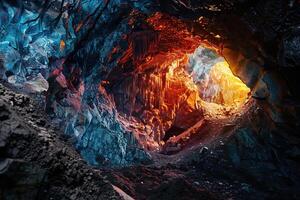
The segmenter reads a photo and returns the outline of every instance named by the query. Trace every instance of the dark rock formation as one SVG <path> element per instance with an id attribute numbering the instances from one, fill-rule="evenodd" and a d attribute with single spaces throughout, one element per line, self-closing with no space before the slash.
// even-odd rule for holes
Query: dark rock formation
<path id="1" fill-rule="evenodd" d="M 28 97 L 9 91 L 1 86 L 0 119 L 0 154 L 3 158 L 0 165 L 1 195 L 27 198 L 44 197 L 80 199 L 117 198 L 111 186 L 97 171 L 86 165 L 68 144 L 62 142 L 60 137 L 69 137 L 75 140 L 76 147 L 84 159 L 94 166 L 134 166 L 118 170 L 106 169 L 110 181 L 134 198 L 225 199 L 229 198 L 246 199 L 299 199 L 299 135 L 300 129 L 299 90 L 299 19 L 300 1 L 268 0 L 264 1 L 238 0 L 217 1 L 211 0 L 181 0 L 141 1 L 93 0 L 86 4 L 72 4 L 64 5 L 64 1 L 47 1 L 43 4 L 39 1 L 19 1 L 0 1 L 1 21 L 0 31 L 1 41 L 0 54 L 5 54 L 2 65 L 0 57 L 0 76 L 6 79 L 17 87 L 36 78 L 40 72 L 50 83 L 46 98 L 48 111 L 65 129 L 66 136 L 57 136 Z M 210 107 L 213 112 L 205 112 L 206 104 L 200 104 L 196 90 L 187 86 L 191 79 L 173 70 L 185 63 L 186 54 L 192 53 L 201 44 L 216 50 L 228 62 L 233 73 L 241 79 L 251 90 L 251 98 L 238 113 L 233 114 L 225 109 L 218 116 L 220 107 Z M 19 172 L 22 179 L 11 179 L 11 174 Z M 4 186 L 7 179 L 11 180 L 9 187 Z M 152 150 L 161 151 L 167 155 L 162 155 Z M 23 183 L 28 176 L 30 181 Z"/>
<path id="2" fill-rule="evenodd" d="M 59 135 L 47 121 L 46 116 L 29 98 L 30 97 L 15 92 L 6 88 L 0 84 L 0 198 L 3 199 L 102 199 L 120 199 L 108 181 L 100 174 L 101 172 L 88 166 L 73 149 L 67 141 L 63 141 L 63 135 Z"/>
<path id="3" fill-rule="evenodd" d="M 8 159 L 8 158 L 1 161 L 1 169 L 0 173 L 1 181 L 1 199 L 35 199 L 39 195 L 41 186 L 45 184 L 47 176 L 46 175 L 46 170 L 41 168 L 37 165 L 21 160 L 15 159 Z"/>

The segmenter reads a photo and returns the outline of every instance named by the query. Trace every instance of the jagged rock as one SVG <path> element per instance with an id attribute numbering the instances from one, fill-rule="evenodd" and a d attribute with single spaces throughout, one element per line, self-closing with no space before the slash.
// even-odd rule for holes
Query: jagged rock
<path id="1" fill-rule="evenodd" d="M 298 163 L 292 162 L 296 155 L 289 154 L 287 150 L 297 144 L 299 136 L 298 104 L 287 101 L 292 94 L 297 98 L 298 76 L 296 69 L 285 69 L 299 64 L 299 33 L 290 30 L 298 26 L 299 4 L 294 1 L 226 1 L 222 2 L 206 1 L 125 1 L 113 0 L 109 1 L 91 0 L 81 8 L 72 12 L 64 7 L 60 8 L 60 1 L 46 1 L 44 7 L 49 3 L 54 5 L 49 11 L 41 14 L 36 23 L 22 23 L 44 9 L 37 1 L 13 1 L 3 0 L 1 4 L 1 38 L 9 42 L 1 42 L 0 51 L 5 53 L 5 68 L 8 72 L 10 82 L 18 86 L 40 73 L 45 77 L 55 68 L 61 68 L 64 76 L 59 92 L 52 91 L 55 98 L 54 105 L 57 116 L 66 122 L 66 133 L 76 137 L 78 149 L 87 160 L 96 165 L 115 164 L 129 165 L 142 162 L 150 157 L 145 150 L 148 146 L 152 146 L 157 150 L 165 131 L 174 125 L 182 128 L 186 128 L 202 117 L 202 110 L 197 108 L 197 98 L 188 94 L 180 95 L 187 80 L 166 82 L 166 69 L 185 54 L 192 53 L 202 41 L 215 48 L 219 49 L 229 63 L 233 72 L 241 78 L 256 94 L 262 104 L 266 104 L 258 111 L 259 115 L 241 113 L 237 118 L 250 117 L 243 125 L 237 120 L 239 126 L 226 127 L 226 136 L 233 134 L 225 145 L 229 151 L 227 160 L 221 159 L 224 155 L 210 147 L 211 152 L 194 159 L 194 163 L 186 168 L 198 168 L 206 170 L 213 174 L 237 177 L 250 182 L 254 180 L 256 187 L 265 187 L 273 192 L 273 197 L 297 198 Z M 65 196 L 73 198 L 97 198 L 103 187 L 111 192 L 111 187 L 104 182 L 85 181 L 86 173 L 78 170 L 87 166 L 79 163 L 72 165 L 72 178 L 64 177 L 69 159 L 80 159 L 60 150 L 64 145 L 39 125 L 35 117 L 30 117 L 26 114 L 20 127 L 7 128 L 7 121 L 13 124 L 5 115 L 1 132 L 5 132 L 3 140 L 9 155 L 23 157 L 44 167 L 50 166 L 50 175 L 61 182 L 67 179 L 67 186 L 58 187 L 51 185 L 50 194 L 59 199 Z M 153 195 L 157 198 L 168 198 L 161 192 L 169 191 L 174 199 L 179 197 L 178 191 L 190 195 L 202 193 L 185 180 L 170 180 L 161 187 L 147 188 L 138 192 Z M 12 92 L 4 94 L 0 89 L 1 97 L 16 112 L 22 109 L 28 102 Z M 198 134 L 197 140 L 208 139 L 218 136 L 212 124 L 209 131 L 204 129 L 204 134 Z M 55 57 L 66 57 L 65 63 L 49 63 L 49 55 Z M 54 26 L 48 25 L 56 16 L 61 8 L 63 18 Z M 91 14 L 103 5 L 107 5 L 99 17 Z M 160 173 L 152 179 L 154 184 L 163 180 Z M 173 17 L 160 13 L 152 14 L 154 10 L 167 12 L 177 16 Z M 182 104 L 178 102 L 178 97 L 183 101 L 188 100 L 181 109 L 173 108 Z M 218 181 L 209 180 L 205 186 L 214 187 Z M 180 143 L 184 144 L 190 140 L 189 136 L 180 138 Z M 149 184 L 145 179 L 136 181 L 139 185 Z M 170 84 L 172 89 L 165 93 L 166 83 Z M 254 193 L 243 197 L 257 199 Z M 174 121 L 177 111 L 183 116 Z M 171 97 L 168 101 L 164 99 L 162 93 Z M 205 155 L 205 159 L 199 166 L 195 166 Z M 150 170 L 145 170 L 144 174 L 156 174 Z M 190 173 L 189 178 L 194 178 L 198 173 Z M 97 98 L 104 95 L 105 90 L 109 98 Z M 35 108 L 27 108 L 31 112 L 36 112 Z M 262 120 L 259 116 L 268 113 Z M 224 122 L 220 118 L 220 124 L 216 123 L 216 127 Z M 181 148 L 183 154 L 189 150 Z M 6 140 L 9 131 L 9 144 Z M 281 48 L 277 41 L 282 41 Z M 137 36 L 136 41 L 130 37 Z M 288 82 L 287 86 L 280 81 Z M 179 190 L 188 187 L 187 191 Z M 289 191 L 277 196 L 280 192 Z M 0 75 L 4 71 L 0 67 Z M 167 167 L 172 170 L 173 165 Z"/>
<path id="2" fill-rule="evenodd" d="M 270 94 L 269 93 L 268 87 L 267 86 L 265 82 L 261 79 L 260 79 L 253 90 L 253 92 L 252 96 L 255 98 L 263 100 L 263 99 L 267 99 Z"/>
<path id="3" fill-rule="evenodd" d="M 26 92 L 33 93 L 39 93 L 46 92 L 49 88 L 49 86 L 47 80 L 39 73 L 36 77 L 31 80 L 25 82 L 24 85 L 24 89 Z"/>
<path id="4" fill-rule="evenodd" d="M 50 128 L 46 129 L 38 125 L 38 121 L 43 119 L 30 116 L 32 113 L 27 113 L 22 118 L 18 118 L 19 110 L 24 104 L 15 104 L 13 107 L 6 98 L 9 96 L 0 96 L 0 101 L 9 111 L 9 118 L 6 122 L 1 122 L 0 133 L 0 199 L 39 199 L 43 198 L 52 199 L 70 198 L 76 192 L 76 199 L 119 199 L 119 197 L 114 191 L 111 185 L 96 171 L 86 164 L 69 144 L 59 140 L 57 136 L 59 134 Z M 46 114 L 28 99 L 29 107 L 33 108 L 33 115 L 41 116 Z M 14 92 L 6 88 L 0 84 L 0 90 L 3 90 L 7 95 L 21 98 L 26 96 Z M 91 179 L 84 179 L 92 174 Z M 87 188 L 94 192 L 87 193 Z"/>
<path id="5" fill-rule="evenodd" d="M 0 101 L 0 121 L 3 121 L 8 120 L 9 118 L 10 113 L 6 106 Z M 2 123 L 4 122 L 0 122 Z"/>

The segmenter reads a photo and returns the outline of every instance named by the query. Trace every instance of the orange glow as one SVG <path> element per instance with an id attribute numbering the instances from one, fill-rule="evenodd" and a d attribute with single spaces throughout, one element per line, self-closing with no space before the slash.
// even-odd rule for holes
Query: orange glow
<path id="1" fill-rule="evenodd" d="M 66 45 L 63 39 L 62 41 L 61 39 L 60 44 L 60 51 L 63 51 L 64 50 Z"/>
<path id="2" fill-rule="evenodd" d="M 184 67 L 187 64 L 188 60 L 188 55 L 184 55 L 182 58 L 175 60 L 168 66 L 167 80 L 172 81 L 181 82 L 183 87 L 186 88 L 191 91 L 196 91 L 198 90 L 197 87 L 187 73 L 185 72 Z"/>
<path id="3" fill-rule="evenodd" d="M 190 63 L 191 54 L 193 54 L 198 47 L 208 47 L 218 52 L 218 48 L 209 44 L 203 39 L 198 36 L 192 35 L 185 23 L 179 20 L 163 14 L 156 13 L 146 21 L 160 36 L 153 41 L 155 47 L 142 56 L 136 59 L 133 42 L 130 42 L 133 36 L 139 36 L 144 33 L 123 35 L 123 39 L 128 41 L 129 47 L 118 61 L 119 66 L 128 63 L 134 66 L 134 71 L 127 73 L 128 77 L 120 84 L 119 93 L 113 96 L 115 102 L 117 107 L 124 115 L 124 119 L 130 116 L 130 120 L 135 119 L 137 124 L 134 124 L 146 133 L 141 136 L 140 132 L 136 135 L 145 146 L 150 149 L 155 149 L 164 144 L 163 139 L 167 130 L 174 127 L 190 131 L 185 134 L 187 137 L 192 136 L 189 128 L 195 125 L 199 128 L 202 126 L 199 122 L 207 117 L 227 117 L 228 114 L 235 113 L 246 101 L 250 91 L 244 83 L 232 74 L 228 64 L 225 62 L 219 62 L 221 58 L 215 62 L 210 62 L 210 57 L 207 57 L 208 60 L 203 59 L 203 63 L 209 65 L 209 70 L 205 72 L 209 81 L 205 82 L 206 85 L 196 81 L 193 76 L 187 68 Z M 99 91 L 103 93 L 105 89 L 103 82 L 99 87 Z M 202 95 L 205 91 L 209 91 L 205 97 Z M 117 49 L 113 48 L 112 53 L 117 52 Z M 219 57 L 216 53 L 215 57 Z"/>
<path id="4" fill-rule="evenodd" d="M 198 36 L 192 35 L 184 22 L 166 15 L 160 13 L 156 13 L 147 20 L 154 30 L 159 32 L 160 37 L 156 50 L 160 53 L 154 54 L 150 54 L 137 64 L 135 73 L 140 74 L 148 73 L 149 82 L 145 82 L 146 78 L 142 81 L 146 84 L 141 86 L 144 90 L 140 96 L 144 97 L 146 102 L 154 105 L 156 100 L 159 108 L 169 117 L 166 118 L 173 118 L 174 112 L 183 102 L 188 105 L 184 112 L 189 113 L 189 109 L 193 110 L 201 110 L 201 106 L 205 111 L 207 105 L 217 108 L 224 107 L 237 109 L 241 105 L 247 101 L 250 90 L 241 80 L 234 76 L 226 62 L 220 62 L 214 65 L 209 72 L 209 85 L 197 85 L 191 76 L 186 70 L 186 66 L 188 65 L 190 56 L 199 46 L 208 47 L 218 52 L 215 46 L 210 45 L 204 40 Z M 120 62 L 126 62 L 132 55 L 132 47 L 130 47 Z M 208 98 L 202 98 L 202 90 L 210 90 Z"/>
<path id="5" fill-rule="evenodd" d="M 242 104 L 247 100 L 250 89 L 237 77 L 233 75 L 232 71 L 231 71 L 227 62 L 223 61 L 218 63 L 213 66 L 211 70 L 209 75 L 211 79 L 211 83 L 210 84 L 218 85 L 219 89 L 219 91 L 215 93 L 215 98 L 222 97 L 220 102 L 218 103 L 221 103 L 227 106 L 234 106 L 238 107 Z"/>
<path id="6" fill-rule="evenodd" d="M 234 75 L 230 69 L 229 65 L 226 61 L 222 61 L 215 64 L 211 69 L 208 75 L 210 80 L 206 84 L 199 87 L 195 84 L 190 76 L 185 69 L 189 58 L 188 53 L 179 58 L 172 61 L 166 60 L 161 64 L 161 68 L 166 68 L 166 80 L 168 91 L 165 95 L 165 103 L 173 104 L 181 100 L 177 100 L 184 97 L 185 101 L 193 108 L 199 107 L 206 107 L 203 109 L 208 109 L 212 108 L 210 112 L 214 112 L 214 110 L 224 108 L 232 110 L 236 110 L 242 105 L 246 102 L 249 96 L 250 90 L 239 78 Z M 204 92 L 204 91 L 211 95 L 202 100 L 200 93 Z M 212 90 L 208 92 L 207 90 Z"/>

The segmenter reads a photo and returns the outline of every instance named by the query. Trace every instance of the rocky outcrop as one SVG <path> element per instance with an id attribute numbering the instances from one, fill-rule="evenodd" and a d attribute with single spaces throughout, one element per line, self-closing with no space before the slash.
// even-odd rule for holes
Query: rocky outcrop
<path id="1" fill-rule="evenodd" d="M 299 186 L 298 178 L 300 174 L 298 169 L 299 161 L 296 155 L 290 155 L 291 149 L 295 150 L 299 148 L 299 140 L 296 135 L 299 130 L 299 127 L 289 124 L 274 124 L 273 119 L 268 116 L 262 109 L 256 108 L 257 110 L 252 113 L 248 123 L 247 121 L 241 122 L 241 128 L 234 131 L 232 136 L 228 140 L 225 145 L 228 158 L 235 168 L 240 170 L 243 176 L 253 180 L 255 184 L 263 190 L 271 192 L 278 190 L 283 198 L 295 198 L 299 193 L 296 188 L 300 187 Z"/>
<path id="2" fill-rule="evenodd" d="M 84 162 L 64 136 L 54 129 L 47 121 L 45 113 L 25 95 L 23 95 L 8 89 L 0 84 L 0 199 L 62 199 L 66 198 L 71 199 L 120 199 L 110 183 L 101 175 L 99 171 L 93 169 Z"/>

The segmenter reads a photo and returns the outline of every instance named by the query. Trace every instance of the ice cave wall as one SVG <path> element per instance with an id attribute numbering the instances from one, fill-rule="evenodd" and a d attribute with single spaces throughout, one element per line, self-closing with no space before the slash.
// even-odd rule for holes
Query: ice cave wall
<path id="1" fill-rule="evenodd" d="M 71 12 L 66 10 L 57 22 L 55 21 L 59 15 L 60 9 L 65 9 L 70 1 L 65 1 L 65 6 L 61 7 L 61 1 L 57 1 L 45 10 L 35 9 L 44 7 L 37 1 L 28 1 L 26 5 L 20 4 L 14 5 L 8 1 L 1 2 L 1 43 L 0 47 L 4 62 L 2 78 L 7 78 L 15 85 L 22 87 L 24 82 L 32 80 L 40 73 L 49 81 L 53 80 L 53 69 L 59 80 L 55 87 L 60 87 L 58 92 L 50 86 L 49 90 L 57 95 L 66 96 L 59 102 L 53 102 L 56 116 L 61 119 L 66 133 L 76 137 L 77 141 L 77 146 L 86 160 L 95 165 L 126 165 L 149 160 L 149 155 L 142 149 L 130 130 L 125 129 L 126 123 L 121 122 L 110 98 L 99 93 L 99 85 L 110 70 L 116 66 L 115 58 L 112 62 L 107 60 L 113 48 L 119 43 L 121 47 L 127 46 L 126 40 L 121 38 L 133 29 L 129 22 L 129 14 L 135 6 L 144 12 L 148 12 L 147 8 L 148 2 L 114 1 L 105 2 L 95 0 L 76 5 Z M 74 87 L 70 89 L 65 87 L 72 77 L 70 73 L 61 74 L 62 64 L 67 59 L 72 60 L 68 64 L 73 68 L 82 68 L 82 74 L 77 78 L 81 80 L 79 88 Z M 94 30 L 91 35 L 87 35 L 92 26 Z M 99 14 L 100 18 L 94 22 Z"/>
<path id="2" fill-rule="evenodd" d="M 161 27 L 154 32 L 147 19 L 150 15 L 159 9 L 183 19 L 189 33 L 198 36 L 220 51 L 232 68 L 233 72 L 243 80 L 253 91 L 253 97 L 261 99 L 267 99 L 268 105 L 266 109 L 275 121 L 282 121 L 292 107 L 282 108 L 284 98 L 289 95 L 290 91 L 297 93 L 296 87 L 291 86 L 289 91 L 282 80 L 282 76 L 292 77 L 287 81 L 289 86 L 293 85 L 295 79 L 292 72 L 284 70 L 281 77 L 275 69 L 283 67 L 272 64 L 272 59 L 279 59 L 283 66 L 287 65 L 291 60 L 297 64 L 297 54 L 284 50 L 294 48 L 297 53 L 299 48 L 293 44 L 299 39 L 298 29 L 294 27 L 293 34 L 282 33 L 281 46 L 273 48 L 267 44 L 279 35 L 276 30 L 266 31 L 268 27 L 261 23 L 252 23 L 265 13 L 256 13 L 257 8 L 252 12 L 236 13 L 225 17 L 216 11 L 212 11 L 193 9 L 178 5 L 176 1 L 165 1 L 158 4 L 151 1 L 119 1 L 115 0 L 107 1 L 96 0 L 84 2 L 75 6 L 73 12 L 65 12 L 57 23 L 53 24 L 61 8 L 61 0 L 56 1 L 43 15 L 39 16 L 42 6 L 40 2 L 31 0 L 24 4 L 13 4 L 14 1 L 1 1 L 1 33 L 0 47 L 4 62 L 5 69 L 0 69 L 1 75 L 17 84 L 32 80 L 40 73 L 51 82 L 48 91 L 50 96 L 48 100 L 53 107 L 56 115 L 62 120 L 67 134 L 75 136 L 77 140 L 76 144 L 81 153 L 93 165 L 127 165 L 149 161 L 150 156 L 143 150 L 143 146 L 136 140 L 140 136 L 135 133 L 135 128 L 130 127 L 127 120 L 117 112 L 121 104 L 115 96 L 110 94 L 117 89 L 109 90 L 126 80 L 122 76 L 132 72 L 132 68 L 148 53 L 155 54 L 155 50 L 163 51 L 174 50 L 172 44 L 185 45 L 178 40 L 171 41 L 169 45 L 160 45 L 161 49 L 155 48 L 158 40 L 156 33 Z M 264 6 L 269 12 L 282 12 L 282 9 L 272 10 L 267 3 L 262 2 L 256 6 Z M 267 18 L 272 25 L 276 26 L 276 20 Z M 200 15 L 207 15 L 211 17 L 210 21 Z M 196 49 L 199 45 L 194 43 L 195 47 L 187 46 L 191 49 Z M 120 90 L 123 94 L 127 90 L 120 86 Z M 107 80 L 115 86 L 108 87 Z M 254 39 L 250 34 L 260 36 Z M 144 45 L 137 45 L 134 39 Z M 162 37 L 169 40 L 171 37 Z M 37 20 L 29 21 L 38 17 Z M 197 4 L 201 2 L 192 2 Z"/>

